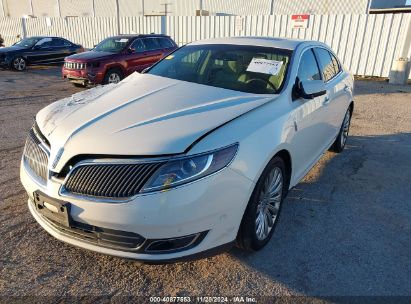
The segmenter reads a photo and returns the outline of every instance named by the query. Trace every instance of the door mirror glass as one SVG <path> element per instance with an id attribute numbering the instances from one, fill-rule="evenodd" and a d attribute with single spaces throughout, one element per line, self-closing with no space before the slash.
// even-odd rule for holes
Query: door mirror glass
<path id="1" fill-rule="evenodd" d="M 296 87 L 297 92 L 299 96 L 305 99 L 312 99 L 316 97 L 321 96 L 326 94 L 326 88 L 324 82 L 321 80 L 311 80 L 307 81 L 301 81 L 297 82 Z"/>

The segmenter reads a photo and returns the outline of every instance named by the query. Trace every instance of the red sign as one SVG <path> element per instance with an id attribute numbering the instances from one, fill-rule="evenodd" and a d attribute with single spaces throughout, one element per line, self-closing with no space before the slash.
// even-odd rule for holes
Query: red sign
<path id="1" fill-rule="evenodd" d="M 303 14 L 299 15 L 291 15 L 291 24 L 292 28 L 308 28 L 308 26 L 310 15 L 306 14 Z"/>

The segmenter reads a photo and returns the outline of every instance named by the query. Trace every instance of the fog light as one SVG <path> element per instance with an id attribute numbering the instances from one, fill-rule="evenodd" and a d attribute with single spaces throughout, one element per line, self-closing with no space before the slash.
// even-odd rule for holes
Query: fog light
<path id="1" fill-rule="evenodd" d="M 185 250 L 189 249 L 199 244 L 204 238 L 207 232 L 199 233 L 181 237 L 165 239 L 153 240 L 149 243 L 145 249 L 146 252 L 151 253 L 167 253 Z"/>

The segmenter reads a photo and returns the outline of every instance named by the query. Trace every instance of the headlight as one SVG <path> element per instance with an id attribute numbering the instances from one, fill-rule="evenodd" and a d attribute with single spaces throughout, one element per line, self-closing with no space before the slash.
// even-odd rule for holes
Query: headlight
<path id="1" fill-rule="evenodd" d="M 167 189 L 173 187 L 194 181 L 201 178 L 214 173 L 229 165 L 237 152 L 238 144 L 236 144 L 209 153 L 201 154 L 169 161 L 160 167 L 147 182 L 142 189 L 141 192 L 149 192 Z"/>

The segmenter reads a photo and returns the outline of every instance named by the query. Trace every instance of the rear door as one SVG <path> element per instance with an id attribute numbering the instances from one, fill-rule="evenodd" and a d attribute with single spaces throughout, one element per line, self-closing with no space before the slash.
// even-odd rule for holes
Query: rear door
<path id="1" fill-rule="evenodd" d="M 326 87 L 328 98 L 324 105 L 325 111 L 325 119 L 327 126 L 327 135 L 330 141 L 334 140 L 337 134 L 340 129 L 345 112 L 349 104 L 349 95 L 346 90 L 350 88 L 345 85 L 344 77 L 347 77 L 343 72 L 340 64 L 334 54 L 325 48 L 317 47 L 315 49 L 315 53 L 320 65 L 324 82 Z"/>
<path id="2" fill-rule="evenodd" d="M 72 54 L 70 47 L 71 46 L 69 42 L 63 39 L 59 38 L 52 38 L 51 44 L 52 54 L 50 60 L 50 62 L 60 62 L 64 61 L 64 58 Z"/>
<path id="3" fill-rule="evenodd" d="M 294 158 L 293 160 L 297 178 L 301 179 L 322 154 L 326 148 L 329 135 L 329 128 L 324 118 L 327 114 L 323 104 L 326 100 L 326 94 L 312 99 L 305 99 L 301 97 L 292 101 L 293 112 L 292 113 L 294 124 L 295 133 L 292 140 Z M 305 49 L 300 58 L 296 82 L 305 81 L 321 80 L 322 78 L 318 63 L 312 48 Z"/>
<path id="4" fill-rule="evenodd" d="M 147 67 L 151 66 L 152 65 L 161 59 L 166 53 L 166 52 L 161 46 L 157 38 L 158 37 L 148 37 L 142 39 L 143 42 L 146 50 L 144 55 L 147 59 L 148 63 Z"/>

